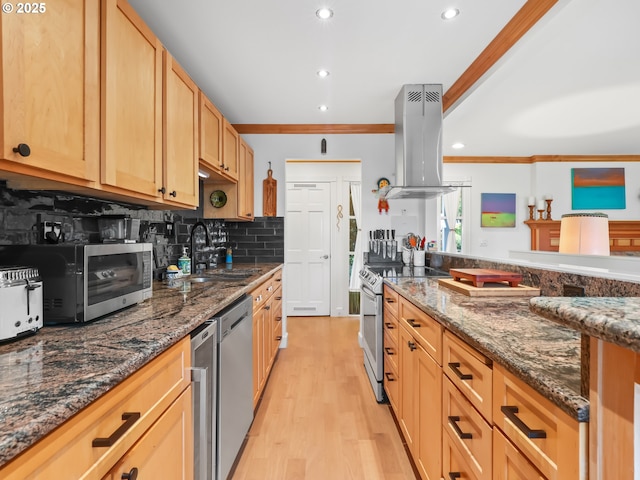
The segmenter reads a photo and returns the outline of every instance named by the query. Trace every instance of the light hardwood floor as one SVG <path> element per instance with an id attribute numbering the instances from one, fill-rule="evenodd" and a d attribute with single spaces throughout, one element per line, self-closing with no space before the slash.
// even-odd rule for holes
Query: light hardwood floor
<path id="1" fill-rule="evenodd" d="M 327 480 L 368 479 L 407 480 L 416 478 L 403 447 L 402 441 L 387 405 L 381 405 L 376 402 L 364 370 L 363 355 L 357 339 L 359 324 L 357 317 L 287 317 L 288 348 L 280 350 L 248 437 L 248 441 L 233 476 L 233 480 Z"/>

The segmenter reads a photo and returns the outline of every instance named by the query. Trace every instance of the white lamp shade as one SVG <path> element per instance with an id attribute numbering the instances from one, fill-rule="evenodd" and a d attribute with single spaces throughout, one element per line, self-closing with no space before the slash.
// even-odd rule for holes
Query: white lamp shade
<path id="1" fill-rule="evenodd" d="M 600 213 L 587 213 L 583 214 L 568 214 L 562 215 L 561 222 L 559 245 L 559 253 L 594 255 L 610 255 L 608 215 Z"/>

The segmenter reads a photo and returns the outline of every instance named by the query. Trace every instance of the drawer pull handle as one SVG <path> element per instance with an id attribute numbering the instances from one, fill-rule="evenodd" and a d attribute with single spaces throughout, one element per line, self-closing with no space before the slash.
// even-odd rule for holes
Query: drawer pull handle
<path id="1" fill-rule="evenodd" d="M 122 420 L 124 421 L 120 427 L 115 431 L 107 438 L 95 438 L 92 442 L 92 447 L 111 447 L 126 431 L 130 429 L 133 425 L 140 417 L 140 412 L 126 412 L 122 414 Z"/>
<path id="2" fill-rule="evenodd" d="M 282 299 L 282 297 L 280 296 L 278 296 L 274 298 L 278 301 Z"/>
<path id="3" fill-rule="evenodd" d="M 474 377 L 470 374 L 463 374 L 460 370 L 460 363 L 458 362 L 451 362 L 453 363 L 448 363 L 449 368 L 457 375 L 459 379 L 464 380 L 470 380 Z"/>
<path id="4" fill-rule="evenodd" d="M 390 382 L 395 381 L 395 380 L 390 372 L 385 372 L 385 376 L 387 380 L 388 381 Z"/>
<path id="5" fill-rule="evenodd" d="M 546 432 L 543 430 L 534 430 L 530 428 L 520 419 L 516 415 L 519 411 L 518 407 L 514 406 L 501 406 L 501 411 L 505 414 L 506 418 L 510 420 L 516 427 L 530 439 L 541 439 L 546 438 Z"/>
<path id="6" fill-rule="evenodd" d="M 389 347 L 385 347 L 384 349 L 387 354 L 390 355 L 394 355 L 393 350 L 393 349 Z"/>
<path id="7" fill-rule="evenodd" d="M 459 416 L 450 416 L 449 415 L 448 420 L 450 424 L 460 439 L 472 439 L 472 433 L 466 433 L 461 430 L 457 423 L 457 422 L 461 421 Z"/>
<path id="8" fill-rule="evenodd" d="M 134 467 L 127 473 L 123 473 L 121 476 L 121 480 L 136 480 L 138 475 L 138 469 Z"/>
<path id="9" fill-rule="evenodd" d="M 282 338 L 283 337 L 279 335 L 275 337 L 277 341 L 280 341 Z"/>
<path id="10" fill-rule="evenodd" d="M 385 325 L 387 328 L 388 329 L 394 329 L 394 325 L 392 323 L 388 322 L 386 322 Z"/>
<path id="11" fill-rule="evenodd" d="M 407 341 L 407 344 L 410 350 L 413 351 L 417 348 L 415 343 L 410 341 Z"/>
<path id="12" fill-rule="evenodd" d="M 395 303 L 395 300 L 392 298 L 385 298 L 385 302 L 388 303 Z"/>
<path id="13" fill-rule="evenodd" d="M 414 319 L 407 319 L 407 323 L 412 327 L 414 328 L 418 328 L 421 327 L 421 324 L 416 322 Z"/>
<path id="14" fill-rule="evenodd" d="M 451 480 L 455 480 L 461 478 L 461 473 L 459 472 L 449 472 L 449 479 Z"/>
<path id="15" fill-rule="evenodd" d="M 281 321 L 282 319 L 282 317 L 281 316 L 277 316 L 275 319 L 275 321 Z"/>

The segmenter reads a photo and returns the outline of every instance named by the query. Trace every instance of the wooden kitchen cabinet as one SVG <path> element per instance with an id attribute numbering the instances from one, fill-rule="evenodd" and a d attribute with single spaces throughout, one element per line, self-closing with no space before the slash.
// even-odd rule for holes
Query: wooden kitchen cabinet
<path id="1" fill-rule="evenodd" d="M 6 480 L 100 478 L 113 474 L 115 466 L 128 465 L 128 459 L 142 462 L 138 467 L 142 478 L 164 478 L 162 474 L 156 477 L 146 471 L 157 472 L 169 462 L 186 465 L 184 476 L 166 478 L 193 478 L 193 445 L 191 393 L 189 368 L 191 364 L 190 339 L 185 338 L 103 395 L 23 453 L 0 469 L 0 477 Z M 106 439 L 115 436 L 110 446 L 94 446 L 96 439 Z M 176 437 L 163 438 L 169 432 Z M 125 424 L 124 432 L 119 430 Z"/>
<path id="2" fill-rule="evenodd" d="M 420 475 L 425 480 L 441 479 L 442 458 L 442 368 L 430 352 L 434 352 L 435 356 L 441 359 L 442 331 L 441 325 L 401 297 L 399 305 L 400 319 L 399 344 L 400 412 L 398 420 L 404 437 Z"/>
<path id="3" fill-rule="evenodd" d="M 400 354 L 399 341 L 399 323 L 397 319 L 398 307 L 398 294 L 385 285 L 383 288 L 383 360 L 384 373 L 383 378 L 383 385 L 391 406 L 397 418 L 400 418 L 400 403 L 399 358 Z"/>
<path id="4" fill-rule="evenodd" d="M 231 123 L 225 118 L 223 118 L 223 142 L 222 140 L 223 156 L 222 158 L 223 162 L 222 168 L 231 179 L 236 181 L 238 180 L 239 162 L 239 144 L 240 136 Z"/>
<path id="5" fill-rule="evenodd" d="M 586 470 L 581 471 L 581 465 L 586 465 L 586 438 L 580 438 L 579 423 L 498 364 L 494 369 L 493 417 L 495 425 L 504 435 L 523 455 L 527 460 L 549 480 L 586 479 Z"/>
<path id="6" fill-rule="evenodd" d="M 165 49 L 163 55 L 163 179 L 162 190 L 164 202 L 188 208 L 196 207 L 199 202 L 198 161 L 198 145 L 199 135 L 198 128 L 199 90 L 197 86 Z"/>
<path id="7" fill-rule="evenodd" d="M 251 292 L 254 301 L 253 312 L 253 379 L 254 409 L 258 403 L 275 360 L 282 337 L 282 270 L 278 270 L 269 278 Z"/>
<path id="8" fill-rule="evenodd" d="M 164 478 L 171 479 L 190 480 L 194 478 L 194 455 L 192 442 L 184 442 L 185 437 L 192 436 L 191 397 L 191 388 L 183 392 L 157 421 L 118 463 L 105 478 L 105 480 L 120 480 L 136 470 L 141 478 L 159 479 Z"/>
<path id="9" fill-rule="evenodd" d="M 100 133 L 99 122 L 100 100 L 100 3 L 96 0 L 68 0 L 62 8 L 48 8 L 44 14 L 4 14 L 0 16 L 1 52 L 1 90 L 2 116 L 0 178 L 16 181 L 22 188 L 37 187 L 43 181 L 62 189 L 67 185 L 92 186 L 99 178 Z"/>
<path id="10" fill-rule="evenodd" d="M 254 150 L 240 137 L 239 150 L 239 174 L 238 181 L 237 204 L 238 205 L 237 214 L 238 218 L 249 220 L 253 220 L 254 216 Z"/>
<path id="11" fill-rule="evenodd" d="M 493 432 L 493 460 L 494 480 L 545 480 L 545 478 L 533 465 L 504 435 L 497 427 Z"/>
<path id="12" fill-rule="evenodd" d="M 227 176 L 224 172 L 222 142 L 224 118 L 222 114 L 210 100 L 200 90 L 199 95 L 199 152 L 200 166 L 211 174 L 224 178 Z"/>

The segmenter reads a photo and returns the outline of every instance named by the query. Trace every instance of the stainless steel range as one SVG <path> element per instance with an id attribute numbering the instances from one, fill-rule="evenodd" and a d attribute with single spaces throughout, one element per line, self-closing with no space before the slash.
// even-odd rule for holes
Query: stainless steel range
<path id="1" fill-rule="evenodd" d="M 401 263 L 392 262 L 367 264 L 359 273 L 361 284 L 360 306 L 364 357 L 364 364 L 377 401 L 381 403 L 387 403 L 387 398 L 383 388 L 383 373 L 384 369 L 383 360 L 383 284 L 385 279 L 392 280 L 404 277 L 449 277 L 447 273 L 428 267 L 421 267 L 405 266 Z"/>

